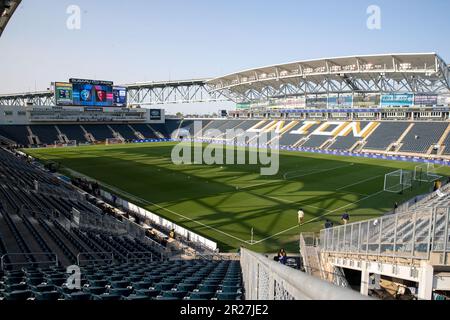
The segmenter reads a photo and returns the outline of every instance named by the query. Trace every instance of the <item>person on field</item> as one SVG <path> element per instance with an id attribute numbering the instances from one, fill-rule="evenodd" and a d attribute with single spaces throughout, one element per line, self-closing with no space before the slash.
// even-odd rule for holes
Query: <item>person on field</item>
<path id="1" fill-rule="evenodd" d="M 341 218 L 344 224 L 344 225 L 348 223 L 350 218 L 348 213 L 346 211 L 342 216 Z"/>
<path id="2" fill-rule="evenodd" d="M 298 212 L 298 224 L 302 224 L 304 220 L 304 214 L 305 216 L 303 209 L 300 209 Z"/>
<path id="3" fill-rule="evenodd" d="M 333 224 L 328 218 L 325 223 L 325 227 L 326 229 L 334 227 L 333 226 Z"/>

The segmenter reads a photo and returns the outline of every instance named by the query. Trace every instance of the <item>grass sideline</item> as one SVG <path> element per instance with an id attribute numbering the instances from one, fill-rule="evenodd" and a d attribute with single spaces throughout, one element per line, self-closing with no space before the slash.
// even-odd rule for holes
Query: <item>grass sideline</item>
<path id="1" fill-rule="evenodd" d="M 106 188 L 135 203 L 178 224 L 217 242 L 221 251 L 233 251 L 241 245 L 259 252 L 273 252 L 282 247 L 293 253 L 298 252 L 298 236 L 300 232 L 318 231 L 323 228 L 324 219 L 328 218 L 338 225 L 343 211 L 349 211 L 353 222 L 378 216 L 392 209 L 393 204 L 430 191 L 431 183 L 414 183 L 412 190 L 405 191 L 402 195 L 383 192 L 384 175 L 398 169 L 414 170 L 417 163 L 413 163 L 284 151 L 280 152 L 280 170 L 276 176 L 260 176 L 260 165 L 174 165 L 170 157 L 174 142 L 99 146 L 88 146 L 64 148 L 28 149 L 22 150 L 41 161 L 59 162 L 61 166 L 90 177 L 104 184 Z M 297 210 L 302 207 L 305 212 L 305 223 L 299 227 L 297 220 Z M 450 167 L 438 170 L 441 175 L 450 176 Z M 254 244 L 250 244 L 252 227 L 254 231 Z"/>

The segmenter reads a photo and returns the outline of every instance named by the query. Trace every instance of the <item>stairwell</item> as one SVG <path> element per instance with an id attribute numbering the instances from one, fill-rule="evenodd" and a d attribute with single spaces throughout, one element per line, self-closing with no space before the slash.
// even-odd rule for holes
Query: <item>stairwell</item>
<path id="1" fill-rule="evenodd" d="M 411 123 L 408 127 L 399 138 L 396 142 L 391 144 L 385 151 L 388 152 L 390 152 L 393 147 L 395 147 L 395 149 L 391 151 L 397 152 L 396 151 L 400 150 L 403 144 L 402 142 L 406 136 L 407 136 L 414 126 L 414 123 Z"/>
<path id="2" fill-rule="evenodd" d="M 115 138 L 121 140 L 123 143 L 125 140 L 120 133 L 116 131 L 109 125 L 107 125 L 108 128 L 112 133 L 114 137 Z"/>
<path id="3" fill-rule="evenodd" d="M 305 143 L 307 141 L 308 141 L 309 138 L 307 137 L 302 137 L 302 138 L 295 143 L 294 143 L 293 147 L 299 147 Z"/>
<path id="4" fill-rule="evenodd" d="M 377 122 L 374 126 L 372 130 L 370 130 L 368 135 L 366 136 L 361 140 L 356 143 L 350 150 L 352 152 L 360 152 L 364 151 L 364 148 L 367 143 L 369 138 L 374 134 L 379 127 L 380 127 L 381 123 Z"/>
<path id="5" fill-rule="evenodd" d="M 93 142 L 92 143 L 96 141 L 95 137 L 90 133 L 81 125 L 80 126 L 84 134 L 85 139 L 89 142 Z"/>
<path id="6" fill-rule="evenodd" d="M 161 133 L 152 128 L 149 124 L 146 124 L 147 127 L 151 129 L 149 130 L 153 130 L 152 131 L 158 138 L 163 139 L 164 139 L 164 135 Z"/>
<path id="7" fill-rule="evenodd" d="M 145 138 L 140 132 L 135 130 L 135 128 L 130 125 L 127 126 L 130 128 L 130 129 L 138 139 L 144 140 Z"/>
<path id="8" fill-rule="evenodd" d="M 27 130 L 29 134 L 28 137 L 28 139 L 31 145 L 41 145 L 39 137 L 33 133 L 30 126 L 27 126 Z"/>
<path id="9" fill-rule="evenodd" d="M 336 139 L 334 138 L 330 138 L 332 139 L 328 139 L 325 143 L 320 146 L 320 149 L 324 150 L 328 150 L 336 141 Z"/>
<path id="10" fill-rule="evenodd" d="M 56 124 L 55 126 L 54 126 L 56 130 L 58 133 L 58 138 L 61 143 L 68 143 L 69 141 L 68 137 L 63 133 L 62 132 Z"/>
<path id="11" fill-rule="evenodd" d="M 15 145 L 18 144 L 14 141 L 1 135 L 0 136 L 0 144 L 11 145 Z"/>
<path id="12" fill-rule="evenodd" d="M 315 238 L 314 234 L 308 234 L 300 233 L 300 252 L 303 259 L 303 264 L 305 268 L 305 272 L 316 277 L 322 279 L 322 269 L 319 257 L 319 248 L 315 246 L 314 241 L 315 243 Z"/>
<path id="13" fill-rule="evenodd" d="M 69 260 L 67 259 L 62 250 L 55 242 L 45 229 L 41 226 L 35 218 L 31 217 L 27 218 L 33 226 L 47 244 L 51 251 L 56 254 L 60 263 L 64 265 L 69 265 L 71 264 Z"/>
<path id="14" fill-rule="evenodd" d="M 356 153 L 361 152 L 367 142 L 366 140 L 359 140 L 361 141 L 357 141 L 349 150 L 349 152 L 354 153 Z"/>
<path id="15" fill-rule="evenodd" d="M 442 155 L 447 147 L 444 143 L 450 133 L 450 123 L 442 136 L 438 142 L 438 144 L 440 147 L 438 152 L 437 155 Z"/>

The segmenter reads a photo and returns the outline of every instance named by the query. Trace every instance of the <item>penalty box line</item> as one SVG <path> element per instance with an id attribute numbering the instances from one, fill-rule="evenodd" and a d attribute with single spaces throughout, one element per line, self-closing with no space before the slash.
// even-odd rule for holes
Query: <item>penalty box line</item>
<path id="1" fill-rule="evenodd" d="M 339 166 L 331 168 L 327 168 L 319 170 L 317 169 L 312 169 L 315 170 L 315 171 L 302 174 L 294 176 L 290 178 L 284 178 L 287 173 L 283 175 L 284 179 L 282 180 L 278 180 L 265 182 L 248 186 L 241 187 L 237 187 L 239 191 L 240 190 L 244 190 L 249 189 L 255 187 L 278 183 L 288 181 L 293 179 L 298 178 L 304 177 L 321 173 L 335 170 L 348 167 L 353 166 L 352 164 L 349 165 Z M 287 172 L 290 173 L 295 172 L 293 171 L 291 172 Z M 297 172 L 299 171 L 294 171 Z"/>
<path id="2" fill-rule="evenodd" d="M 379 176 L 372 177 L 358 182 L 341 187 L 335 190 L 338 191 L 343 190 L 347 188 L 361 184 L 365 182 L 371 181 L 381 177 L 385 175 L 377 175 Z"/>
<path id="3" fill-rule="evenodd" d="M 299 224 L 296 225 L 285 230 L 279 232 L 273 235 L 263 239 L 256 241 L 255 241 L 250 245 L 255 245 L 266 241 L 285 233 L 295 229 L 312 222 L 318 220 L 335 212 L 346 208 L 355 204 L 376 196 L 384 192 L 384 190 L 371 194 L 366 197 L 354 202 L 348 204 L 333 210 L 329 210 L 321 208 L 323 210 L 327 211 L 327 213 L 309 220 L 299 225 Z M 293 202 L 288 200 L 280 199 L 278 199 L 286 202 L 297 203 L 299 202 Z"/>

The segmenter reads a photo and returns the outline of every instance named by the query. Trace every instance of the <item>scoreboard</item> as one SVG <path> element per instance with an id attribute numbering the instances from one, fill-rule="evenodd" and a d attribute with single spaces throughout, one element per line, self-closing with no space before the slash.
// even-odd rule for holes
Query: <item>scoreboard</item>
<path id="1" fill-rule="evenodd" d="M 110 81 L 106 81 L 82 79 L 70 79 L 68 83 L 62 82 L 55 82 L 55 98 L 57 106 L 74 106 L 97 107 L 126 107 L 127 103 L 127 87 L 117 87 Z"/>

